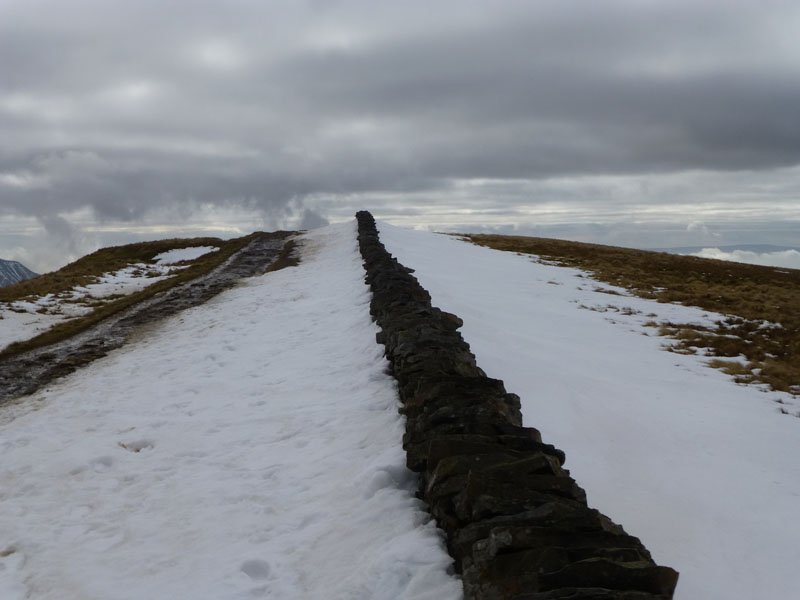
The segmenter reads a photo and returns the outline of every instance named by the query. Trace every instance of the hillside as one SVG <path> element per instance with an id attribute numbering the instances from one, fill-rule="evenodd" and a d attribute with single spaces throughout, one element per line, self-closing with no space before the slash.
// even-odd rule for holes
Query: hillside
<path id="1" fill-rule="evenodd" d="M 732 375 L 738 383 L 764 384 L 772 390 L 800 394 L 800 270 L 762 266 L 664 253 L 549 239 L 511 236 L 469 235 L 467 239 L 477 244 L 501 250 L 533 255 L 538 260 L 581 269 L 589 273 L 594 281 L 586 284 L 612 295 L 617 293 L 598 285 L 604 283 L 623 288 L 625 292 L 661 303 L 678 303 L 711 311 L 720 315 L 713 323 L 698 324 L 671 320 L 652 320 L 647 323 L 676 342 L 668 346 L 672 352 L 716 357 L 709 363 Z M 605 310 L 615 310 L 611 300 Z"/>
<path id="2" fill-rule="evenodd" d="M 0 334 L 0 356 L 15 355 L 67 339 L 102 321 L 175 286 L 195 279 L 211 272 L 252 240 L 254 235 L 225 241 L 215 238 L 168 239 L 100 249 L 56 271 L 0 289 L 0 319 L 4 322 Z"/>
<path id="3" fill-rule="evenodd" d="M 729 376 L 709 367 L 702 353 L 664 352 L 665 339 L 650 322 L 671 322 L 711 328 L 723 317 L 708 310 L 635 296 L 622 286 L 597 283 L 579 268 L 560 266 L 553 251 L 534 256 L 476 246 L 450 236 L 439 236 L 379 224 L 381 238 L 389 251 L 411 268 L 436 305 L 463 318 L 462 334 L 488 375 L 503 379 L 508 390 L 521 395 L 524 424 L 540 428 L 543 438 L 564 448 L 571 473 L 586 489 L 589 502 L 644 541 L 659 564 L 666 564 L 681 572 L 675 599 L 738 599 L 800 596 L 800 580 L 793 565 L 800 529 L 795 518 L 800 490 L 800 469 L 795 458 L 800 450 L 800 400 L 788 393 L 737 383 Z M 692 264 L 726 266 L 723 262 L 698 260 Z"/>
<path id="4" fill-rule="evenodd" d="M 292 232 L 279 231 L 270 233 L 259 232 L 215 245 L 198 245 L 199 239 L 169 240 L 103 249 L 51 274 L 1 290 L 0 313 L 4 326 L 0 332 L 0 403 L 21 394 L 29 394 L 53 380 L 66 375 L 117 348 L 144 326 L 203 303 L 247 277 L 294 264 Z M 88 266 L 97 271 L 115 264 L 121 268 L 98 276 L 88 275 L 81 266 Z"/>
<path id="5" fill-rule="evenodd" d="M 11 285 L 32 278 L 37 277 L 37 274 L 32 271 L 19 262 L 15 261 L 0 259 L 0 287 Z"/>
<path id="6" fill-rule="evenodd" d="M 4 452 L 0 506 L 0 595 L 4 598 L 273 598 L 456 599 L 462 597 L 441 537 L 415 495 L 416 477 L 406 469 L 396 386 L 378 344 L 352 221 L 305 233 L 297 242 L 298 266 L 250 278 L 199 306 L 149 325 L 120 349 L 40 391 L 0 407 L 0 431 Z M 601 284 L 553 255 L 500 252 L 457 239 L 379 224 L 381 240 L 430 293 L 434 305 L 463 319 L 461 331 L 482 369 L 520 397 L 523 421 L 566 452 L 566 465 L 595 506 L 645 543 L 657 561 L 681 572 L 675 599 L 797 597 L 800 591 L 794 563 L 800 474 L 797 465 L 800 402 L 789 392 L 736 383 L 728 374 L 709 368 L 703 352 L 683 352 L 652 324 L 673 323 L 709 331 L 725 318 L 709 309 L 638 296 L 621 283 Z"/>

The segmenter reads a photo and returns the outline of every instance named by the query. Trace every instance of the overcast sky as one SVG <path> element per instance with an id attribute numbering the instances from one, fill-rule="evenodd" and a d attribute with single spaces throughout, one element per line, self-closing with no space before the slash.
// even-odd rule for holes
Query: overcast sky
<path id="1" fill-rule="evenodd" d="M 454 1 L 82 0 L 0 0 L 0 257 L 20 260 L 38 271 L 54 268 L 101 245 L 201 233 L 230 237 L 259 229 L 310 227 L 347 218 L 362 207 L 396 224 L 444 230 L 517 232 L 642 247 L 768 243 L 800 247 L 800 2 L 786 1 L 630 0 L 598 1 Z"/>

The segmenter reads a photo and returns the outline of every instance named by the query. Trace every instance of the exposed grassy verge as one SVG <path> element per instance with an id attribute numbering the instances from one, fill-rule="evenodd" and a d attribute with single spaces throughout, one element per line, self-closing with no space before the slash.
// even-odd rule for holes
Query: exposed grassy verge
<path id="1" fill-rule="evenodd" d="M 296 251 L 297 249 L 297 244 L 291 239 L 286 241 L 281 252 L 275 261 L 267 268 L 265 272 L 269 273 L 289 267 L 297 266 L 300 262 L 300 259 Z"/>
<path id="2" fill-rule="evenodd" d="M 727 315 L 712 329 L 683 324 L 661 323 L 660 333 L 676 340 L 673 350 L 692 354 L 702 347 L 707 355 L 719 357 L 744 357 L 734 367 L 730 361 L 711 361 L 711 366 L 721 368 L 743 383 L 763 383 L 778 391 L 800 394 L 800 270 L 775 268 L 631 249 L 541 238 L 489 235 L 464 235 L 463 237 L 477 244 L 501 250 L 537 255 L 542 260 L 587 271 L 597 280 L 622 287 L 641 297 L 693 306 Z"/>
<path id="3" fill-rule="evenodd" d="M 212 252 L 195 260 L 191 265 L 170 278 L 156 282 L 141 291 L 120 297 L 96 307 L 92 312 L 84 316 L 60 323 L 31 339 L 11 344 L 0 352 L 0 358 L 18 354 L 59 342 L 83 331 L 99 322 L 132 306 L 178 285 L 209 273 L 260 234 L 255 233 L 243 237 L 225 241 L 214 238 L 196 238 L 185 240 L 163 240 L 102 249 L 75 262 L 58 271 L 2 289 L 5 294 L 0 297 L 0 301 L 12 301 L 35 295 L 44 295 L 48 293 L 64 293 L 73 286 L 91 283 L 96 276 L 123 268 L 132 262 L 148 262 L 155 256 L 167 250 L 192 246 L 215 246 L 219 248 L 219 252 Z M 288 232 L 276 232 L 277 237 L 285 237 Z"/>

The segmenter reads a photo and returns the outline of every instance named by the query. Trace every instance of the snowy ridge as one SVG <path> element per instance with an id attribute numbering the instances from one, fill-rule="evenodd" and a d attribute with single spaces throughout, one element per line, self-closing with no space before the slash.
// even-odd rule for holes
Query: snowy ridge
<path id="1" fill-rule="evenodd" d="M 0 259 L 0 287 L 17 283 L 24 280 L 33 278 L 38 275 L 17 261 L 12 261 Z"/>
<path id="2" fill-rule="evenodd" d="M 371 311 L 382 330 L 378 340 L 383 343 L 399 386 L 407 420 L 404 441 L 409 467 L 422 473 L 420 492 L 448 537 L 448 546 L 463 579 L 466 600 L 526 598 L 590 597 L 596 600 L 626 598 L 640 600 L 672 598 L 677 579 L 676 571 L 656 565 L 642 543 L 586 504 L 586 494 L 562 467 L 565 454 L 542 441 L 538 430 L 522 426 L 519 397 L 507 393 L 501 381 L 487 378 L 457 331 L 462 324 L 461 319 L 432 307 L 427 293 L 405 267 L 393 260 L 380 243 L 373 216 L 363 211 L 358 214 L 360 246 L 373 296 Z"/>
<path id="3" fill-rule="evenodd" d="M 415 478 L 404 466 L 396 390 L 374 338 L 377 329 L 368 315 L 369 296 L 351 222 L 314 231 L 301 238 L 301 265 L 253 278 L 201 305 L 152 326 L 147 333 L 46 390 L 1 408 L 0 447 L 4 457 L 0 480 L 0 596 L 3 600 L 172 599 L 458 600 L 461 584 L 445 570 L 450 562 L 435 526 L 413 493 Z"/>

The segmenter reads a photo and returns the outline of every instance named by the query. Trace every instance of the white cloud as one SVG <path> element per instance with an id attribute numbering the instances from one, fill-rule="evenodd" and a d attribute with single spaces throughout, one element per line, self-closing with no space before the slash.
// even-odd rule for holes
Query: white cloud
<path id="1" fill-rule="evenodd" d="M 705 234 L 709 233 L 707 226 L 702 222 L 695 221 L 691 221 L 686 228 L 687 232 L 694 232 L 698 231 Z"/>
<path id="2" fill-rule="evenodd" d="M 20 171 L 18 172 L 0 172 L 0 186 L 5 186 L 23 189 L 35 189 L 47 187 L 48 182 L 45 176 L 35 174 L 28 171 Z"/>
<path id="3" fill-rule="evenodd" d="M 157 87 L 155 83 L 143 80 L 132 80 L 118 83 L 105 89 L 98 94 L 98 108 L 109 103 L 118 108 L 133 108 L 140 107 L 144 104 L 155 99 L 157 91 Z"/>
<path id="4" fill-rule="evenodd" d="M 197 61 L 202 65 L 209 68 L 223 71 L 236 70 L 242 68 L 246 62 L 246 56 L 240 46 L 230 40 L 222 39 L 210 39 L 198 44 L 194 47 L 192 53 Z"/>
<path id="5" fill-rule="evenodd" d="M 737 262 L 757 265 L 796 269 L 800 269 L 800 252 L 792 249 L 780 251 L 759 253 L 751 251 L 741 250 L 725 251 L 718 248 L 704 248 L 704 249 L 691 255 L 703 258 L 707 258 Z"/>

